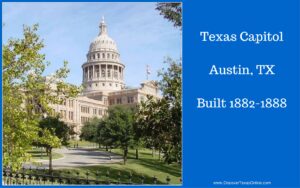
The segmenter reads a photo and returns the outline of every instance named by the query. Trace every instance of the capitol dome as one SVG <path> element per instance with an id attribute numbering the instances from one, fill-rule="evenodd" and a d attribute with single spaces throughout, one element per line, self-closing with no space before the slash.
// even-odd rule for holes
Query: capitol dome
<path id="1" fill-rule="evenodd" d="M 108 35 L 107 31 L 107 27 L 104 21 L 104 19 L 103 17 L 99 27 L 100 28 L 100 32 L 98 36 L 94 39 L 90 45 L 89 51 L 91 52 L 95 51 L 99 51 L 103 50 L 112 51 L 118 52 L 116 44 L 113 39 L 111 39 Z"/>
<path id="2" fill-rule="evenodd" d="M 103 17 L 99 27 L 100 29 L 99 35 L 91 42 L 87 56 L 87 61 L 83 63 L 82 67 L 83 71 L 83 83 L 85 87 L 84 91 L 85 93 L 99 91 L 104 91 L 102 92 L 111 91 L 116 91 L 120 90 L 124 88 L 124 78 L 123 76 L 125 65 L 121 63 L 120 59 L 120 55 L 117 49 L 117 46 L 113 39 L 111 39 L 108 35 L 106 22 L 105 24 L 104 19 Z"/>
<path id="3" fill-rule="evenodd" d="M 91 52 L 96 51 L 106 50 L 109 51 L 114 51 L 118 52 L 117 47 L 115 43 L 109 36 L 105 35 L 98 35 L 100 36 L 96 37 L 90 45 L 89 51 Z"/>

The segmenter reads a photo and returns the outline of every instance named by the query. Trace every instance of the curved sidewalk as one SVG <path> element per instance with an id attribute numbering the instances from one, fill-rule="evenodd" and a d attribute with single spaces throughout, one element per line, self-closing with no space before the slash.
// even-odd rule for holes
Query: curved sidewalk
<path id="1" fill-rule="evenodd" d="M 53 150 L 54 152 L 63 154 L 65 156 L 62 158 L 53 160 L 52 163 L 54 169 L 63 168 L 67 168 L 83 166 L 93 166 L 101 164 L 115 163 L 123 161 L 122 156 L 114 154 L 104 151 L 98 151 L 94 149 L 84 148 L 62 148 L 60 149 L 55 149 Z M 43 160 L 39 161 L 35 161 L 38 163 L 42 163 L 42 167 L 48 168 L 49 162 L 48 160 Z M 30 166 L 34 166 L 36 165 L 32 165 Z M 28 163 L 26 166 L 29 165 Z"/>

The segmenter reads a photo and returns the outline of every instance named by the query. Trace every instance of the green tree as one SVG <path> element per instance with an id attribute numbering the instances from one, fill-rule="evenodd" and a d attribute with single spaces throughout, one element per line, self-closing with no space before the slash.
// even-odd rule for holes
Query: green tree
<path id="1" fill-rule="evenodd" d="M 141 103 L 136 119 L 139 131 L 142 135 L 147 144 L 163 152 L 165 161 L 169 163 L 174 161 L 179 162 L 181 161 L 181 133 L 182 125 L 181 121 L 182 117 L 181 106 L 181 63 L 174 61 L 170 58 L 168 58 L 164 61 L 169 65 L 167 70 L 162 70 L 159 74 L 162 79 L 159 83 L 159 85 L 163 95 L 161 99 L 156 99 L 152 97 L 148 96 L 148 100 Z"/>
<path id="2" fill-rule="evenodd" d="M 52 166 L 52 149 L 60 146 L 61 144 L 61 140 L 55 135 L 55 131 L 54 128 L 50 129 L 49 128 L 45 128 L 41 130 L 40 131 L 40 138 L 39 136 L 38 141 L 39 145 L 45 147 L 47 151 L 49 158 L 49 173 L 51 173 L 53 169 Z"/>
<path id="3" fill-rule="evenodd" d="M 59 116 L 55 117 L 47 117 L 43 119 L 39 122 L 39 126 L 40 130 L 39 132 L 39 136 L 35 144 L 39 146 L 45 147 L 47 153 L 49 157 L 49 173 L 51 173 L 53 168 L 52 167 L 52 149 L 56 147 L 58 147 L 62 145 L 67 145 L 70 138 L 70 133 L 72 133 L 73 132 L 69 126 L 62 121 L 59 120 Z"/>
<path id="4" fill-rule="evenodd" d="M 173 2 L 171 3 L 167 2 L 169 3 L 157 3 L 157 7 L 156 8 L 160 13 L 160 15 L 162 15 L 167 19 L 173 23 L 175 27 L 180 27 L 181 29 L 182 23 L 182 3 L 177 3 Z"/>
<path id="5" fill-rule="evenodd" d="M 134 131 L 133 127 L 134 121 L 134 113 L 133 109 L 127 107 L 121 106 L 116 106 L 108 109 L 108 116 L 105 120 L 106 126 L 110 136 L 111 136 L 111 142 L 116 146 L 120 146 L 123 151 L 123 156 L 124 164 L 126 164 L 129 146 L 130 147 L 133 145 L 134 141 Z"/>
<path id="6" fill-rule="evenodd" d="M 109 127 L 108 127 L 109 125 L 106 120 L 105 117 L 104 119 L 100 121 L 97 127 L 97 139 L 96 139 L 99 144 L 105 146 L 107 152 L 109 147 L 111 148 L 114 144 L 114 138 L 112 136 L 112 132 L 113 130 Z"/>
<path id="7" fill-rule="evenodd" d="M 71 129 L 73 128 L 69 126 L 65 123 L 59 119 L 59 116 L 54 117 L 48 116 L 50 117 L 43 118 L 39 123 L 39 128 L 43 130 L 48 129 L 48 130 L 52 130 L 52 134 L 55 136 L 56 136 L 61 140 L 61 144 L 64 145 L 68 145 L 68 140 L 69 142 L 70 138 L 74 133 L 75 132 Z"/>
<path id="8" fill-rule="evenodd" d="M 94 118 L 90 121 L 86 122 L 81 129 L 81 131 L 80 138 L 91 142 L 97 142 L 97 133 L 98 125 L 100 122 L 100 120 L 99 119 L 95 117 L 96 118 Z"/>
<path id="9" fill-rule="evenodd" d="M 134 133 L 134 137 L 133 141 L 134 140 L 133 144 L 136 151 L 135 154 L 136 152 L 136 157 L 134 158 L 139 159 L 139 148 L 141 148 L 145 146 L 145 143 L 143 139 L 143 133 L 137 121 L 136 121 L 138 110 L 138 108 L 135 108 L 134 111 L 134 118 L 133 129 Z"/>
<path id="10" fill-rule="evenodd" d="M 173 156 L 173 159 L 168 159 L 166 160 L 175 160 L 181 163 L 182 155 L 182 66 L 181 61 L 175 61 L 171 58 L 167 58 L 164 63 L 169 65 L 166 71 L 163 69 L 159 74 L 163 79 L 159 83 L 160 88 L 163 94 L 163 98 L 169 106 L 169 113 L 168 117 L 170 117 L 168 125 L 170 147 L 165 148 L 165 152 L 168 152 L 169 155 L 166 155 L 166 159 L 168 156 Z"/>
<path id="11" fill-rule="evenodd" d="M 181 57 L 179 62 L 175 61 L 168 57 L 165 62 L 169 64 L 168 70 L 162 70 L 159 74 L 162 78 L 159 84 L 161 89 L 163 93 L 163 98 L 156 102 L 160 107 L 164 106 L 166 107 L 162 109 L 168 109 L 167 111 L 158 113 L 165 114 L 165 118 L 168 117 L 170 118 L 165 126 L 168 127 L 168 131 L 164 133 L 161 132 L 162 137 L 165 142 L 161 143 L 164 154 L 164 157 L 167 162 L 176 161 L 181 161 L 181 148 L 182 150 L 181 141 L 181 131 L 182 127 L 181 123 L 182 119 L 182 110 L 181 99 L 182 101 L 181 84 L 182 84 L 181 77 L 182 66 L 181 65 Z M 156 8 L 163 16 L 174 24 L 174 27 L 178 27 L 182 30 L 182 3 L 158 3 Z M 148 104 L 148 108 L 152 104 Z M 160 139 L 158 136 L 156 139 Z"/>
<path id="12" fill-rule="evenodd" d="M 62 97 L 66 98 L 76 96 L 79 90 L 76 86 L 64 83 L 62 79 L 66 78 L 69 71 L 67 67 L 68 62 L 64 62 L 63 67 L 55 72 L 47 81 L 43 75 L 45 68 L 50 64 L 45 59 L 45 55 L 40 52 L 44 46 L 43 42 L 37 33 L 38 25 L 30 27 L 24 26 L 23 31 L 23 38 L 17 39 L 9 39 L 7 43 L 3 45 L 3 70 L 2 74 L 3 88 L 3 165 L 10 166 L 15 170 L 19 169 L 24 162 L 28 160 L 30 155 L 26 152 L 31 148 L 32 143 L 37 140 L 39 130 L 38 123 L 45 114 L 51 114 L 51 108 L 48 104 L 60 104 L 62 101 Z M 56 84 L 57 88 L 53 88 L 53 84 Z"/>
<path id="13" fill-rule="evenodd" d="M 162 151 L 165 147 L 169 145 L 170 141 L 169 122 L 171 117 L 169 112 L 170 106 L 164 98 L 160 99 L 156 99 L 149 95 L 147 101 L 141 103 L 139 112 L 137 115 L 137 122 L 140 133 L 148 146 L 155 150 Z M 171 157 L 167 155 L 167 149 L 164 156 L 169 158 Z M 167 161 L 168 159 L 164 159 Z"/>

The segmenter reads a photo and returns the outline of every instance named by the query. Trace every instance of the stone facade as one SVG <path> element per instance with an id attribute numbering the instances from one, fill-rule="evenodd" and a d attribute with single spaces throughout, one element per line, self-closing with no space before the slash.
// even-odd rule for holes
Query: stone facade
<path id="1" fill-rule="evenodd" d="M 82 79 L 84 88 L 82 93 L 78 97 L 71 99 L 66 99 L 62 105 L 57 105 L 53 106 L 53 109 L 60 114 L 62 120 L 66 122 L 66 123 L 75 127 L 75 131 L 79 134 L 82 126 L 93 117 L 102 118 L 106 115 L 109 106 L 118 105 L 134 106 L 146 99 L 147 95 L 150 95 L 159 98 L 160 97 L 157 85 L 154 81 L 145 81 L 137 88 L 126 89 L 124 81 L 124 73 L 125 65 L 121 63 L 120 56 L 115 42 L 108 36 L 107 27 L 103 18 L 99 26 L 100 30 L 99 35 L 91 42 L 87 57 L 87 61 L 83 63 L 82 67 L 83 75 Z"/>

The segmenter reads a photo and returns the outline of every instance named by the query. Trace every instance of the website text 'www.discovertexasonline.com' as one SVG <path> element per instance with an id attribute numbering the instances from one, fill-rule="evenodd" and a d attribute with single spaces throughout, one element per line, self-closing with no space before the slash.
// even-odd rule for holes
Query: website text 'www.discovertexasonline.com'
<path id="1" fill-rule="evenodd" d="M 248 185 L 270 185 L 273 183 L 270 181 L 216 181 L 212 182 L 213 184 L 214 185 L 243 185 L 247 186 Z"/>

